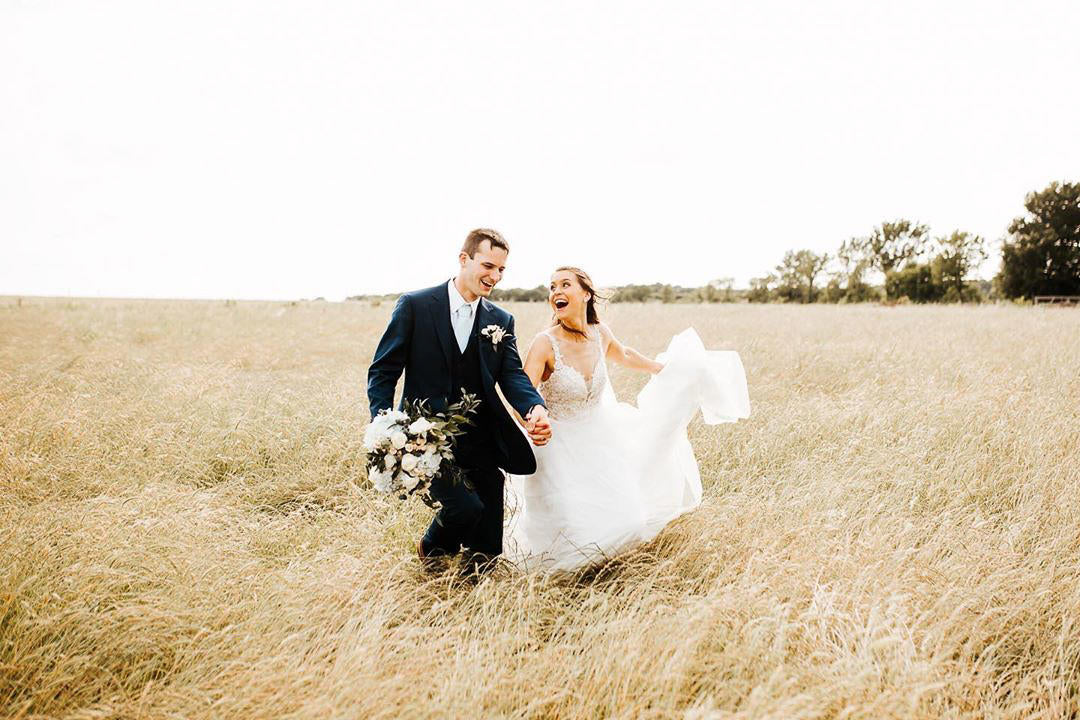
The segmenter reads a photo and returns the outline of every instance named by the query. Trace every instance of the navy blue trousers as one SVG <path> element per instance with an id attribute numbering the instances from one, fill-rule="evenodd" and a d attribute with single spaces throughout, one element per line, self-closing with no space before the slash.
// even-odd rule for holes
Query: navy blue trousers
<path id="1" fill-rule="evenodd" d="M 457 554 L 463 547 L 471 551 L 494 557 L 502 553 L 504 505 L 504 475 L 498 468 L 464 470 L 473 489 L 469 489 L 462 481 L 456 484 L 443 477 L 432 482 L 431 496 L 442 505 L 422 539 L 424 554 L 429 557 Z"/>

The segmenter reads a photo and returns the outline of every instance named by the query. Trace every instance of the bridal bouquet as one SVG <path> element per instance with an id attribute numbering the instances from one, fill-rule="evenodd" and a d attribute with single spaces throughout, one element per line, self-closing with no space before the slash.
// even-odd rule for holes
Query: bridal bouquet
<path id="1" fill-rule="evenodd" d="M 460 402 L 450 405 L 446 412 L 430 413 L 424 401 L 413 402 L 405 401 L 403 410 L 383 410 L 369 424 L 364 435 L 364 446 L 367 453 L 368 477 L 377 490 L 384 493 L 395 493 L 403 500 L 414 494 L 431 507 L 434 502 L 429 494 L 432 480 L 446 473 L 453 473 L 458 469 L 452 463 L 455 438 L 465 433 L 465 426 L 472 424 L 468 416 L 474 413 L 480 402 L 474 394 L 464 394 Z"/>

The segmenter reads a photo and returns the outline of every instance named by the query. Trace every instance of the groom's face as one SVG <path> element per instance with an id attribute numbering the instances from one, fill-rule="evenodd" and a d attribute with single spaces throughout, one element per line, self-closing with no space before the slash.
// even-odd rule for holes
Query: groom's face
<path id="1" fill-rule="evenodd" d="M 488 297 L 495 286 L 502 278 L 506 266 L 507 252 L 500 248 L 493 248 L 489 241 L 485 240 L 480 244 L 472 257 L 463 252 L 459 256 L 460 267 L 459 276 L 466 290 L 474 296 Z M 466 297 L 466 300 L 470 301 L 474 298 Z"/>

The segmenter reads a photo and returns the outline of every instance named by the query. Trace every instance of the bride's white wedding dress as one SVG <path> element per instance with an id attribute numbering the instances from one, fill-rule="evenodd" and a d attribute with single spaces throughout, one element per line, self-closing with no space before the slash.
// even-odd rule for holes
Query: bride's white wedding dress
<path id="1" fill-rule="evenodd" d="M 610 385 L 599 332 L 595 332 L 598 356 L 590 378 L 564 361 L 558 340 L 550 330 L 545 332 L 554 349 L 555 370 L 538 388 L 546 401 L 553 428 L 550 443 L 534 449 L 538 465 L 535 475 L 509 477 L 506 486 L 508 525 L 504 533 L 504 557 L 523 569 L 568 570 L 597 562 L 651 539 L 670 521 L 700 504 L 702 491 L 698 467 L 686 435 L 686 426 L 700 408 L 706 423 L 732 422 L 749 416 L 749 399 L 743 366 L 737 352 L 707 351 L 693 328 L 673 337 L 666 352 L 657 357 L 665 366 L 637 395 L 637 407 L 617 402 Z"/>

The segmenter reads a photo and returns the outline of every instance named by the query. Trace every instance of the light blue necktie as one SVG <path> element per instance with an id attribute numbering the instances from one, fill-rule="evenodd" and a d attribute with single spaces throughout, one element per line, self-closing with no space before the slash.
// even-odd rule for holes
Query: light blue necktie
<path id="1" fill-rule="evenodd" d="M 469 337 L 472 327 L 473 312 L 471 304 L 464 304 L 456 310 L 455 333 L 460 351 L 464 353 L 467 346 Z"/>

